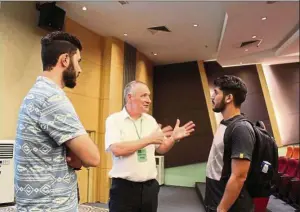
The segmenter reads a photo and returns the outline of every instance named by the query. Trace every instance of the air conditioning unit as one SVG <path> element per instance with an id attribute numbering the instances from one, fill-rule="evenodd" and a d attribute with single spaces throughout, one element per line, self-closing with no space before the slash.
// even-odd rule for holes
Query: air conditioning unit
<path id="1" fill-rule="evenodd" d="M 0 192 L 0 204 L 5 203 L 13 203 L 14 201 L 14 153 L 13 155 L 15 141 L 13 140 L 0 140 Z"/>
<path id="2" fill-rule="evenodd" d="M 165 170 L 164 169 L 164 156 L 155 156 L 156 162 L 157 174 L 157 178 L 156 178 L 159 184 L 159 185 L 163 185 L 165 180 L 164 179 L 165 176 L 164 175 Z"/>

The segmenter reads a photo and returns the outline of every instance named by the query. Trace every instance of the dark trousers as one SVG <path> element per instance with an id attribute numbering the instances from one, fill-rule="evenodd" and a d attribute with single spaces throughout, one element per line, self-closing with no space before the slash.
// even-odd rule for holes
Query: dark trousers
<path id="1" fill-rule="evenodd" d="M 157 212 L 158 200 L 158 195 L 160 187 L 158 183 L 155 179 L 144 182 L 134 182 L 119 178 L 112 178 L 112 185 L 110 190 L 109 209 L 110 212 Z"/>

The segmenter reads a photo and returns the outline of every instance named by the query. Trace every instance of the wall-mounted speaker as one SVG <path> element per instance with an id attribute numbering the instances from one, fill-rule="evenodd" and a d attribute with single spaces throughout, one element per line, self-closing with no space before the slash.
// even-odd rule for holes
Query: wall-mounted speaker
<path id="1" fill-rule="evenodd" d="M 37 7 L 40 11 L 38 26 L 49 31 L 62 31 L 64 27 L 64 23 L 65 17 L 66 12 L 62 9 L 57 6 L 55 2 L 50 2 L 52 3 L 47 3 L 39 4 Z"/>

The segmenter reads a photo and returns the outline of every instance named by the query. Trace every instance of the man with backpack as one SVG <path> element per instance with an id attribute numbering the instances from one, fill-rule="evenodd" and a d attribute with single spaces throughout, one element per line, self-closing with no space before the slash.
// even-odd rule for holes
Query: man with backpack
<path id="1" fill-rule="evenodd" d="M 241 105 L 246 100 L 247 88 L 244 82 L 239 77 L 226 75 L 216 79 L 214 82 L 215 88 L 212 96 L 213 112 L 222 113 L 223 118 L 214 136 L 213 143 L 209 155 L 206 172 L 206 181 L 205 204 L 207 212 L 213 211 L 222 212 L 250 212 L 254 210 L 252 198 L 259 195 L 260 190 L 249 191 L 249 183 L 253 186 L 253 178 L 257 182 L 254 186 L 265 186 L 270 180 L 276 167 L 273 160 L 273 149 L 267 150 L 268 146 L 273 145 L 274 141 L 272 137 L 264 130 L 255 126 L 241 114 Z M 265 158 L 263 154 L 270 156 Z"/>

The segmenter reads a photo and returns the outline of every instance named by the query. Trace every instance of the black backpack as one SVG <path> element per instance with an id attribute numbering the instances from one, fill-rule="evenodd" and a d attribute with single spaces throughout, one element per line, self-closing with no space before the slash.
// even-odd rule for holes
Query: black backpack
<path id="1" fill-rule="evenodd" d="M 231 151 L 231 142 L 228 140 L 231 133 L 234 128 L 236 123 L 241 121 L 245 121 L 249 122 L 252 126 L 255 133 L 256 140 L 252 156 L 252 159 L 247 179 L 245 184 L 248 191 L 251 197 L 268 197 L 271 193 L 272 183 L 278 172 L 278 148 L 274 139 L 268 131 L 258 126 L 261 124 L 254 124 L 246 118 L 241 116 L 227 126 L 224 136 L 224 143 L 229 145 L 229 151 Z M 264 161 L 268 161 L 271 165 L 266 173 L 262 172 Z"/>

